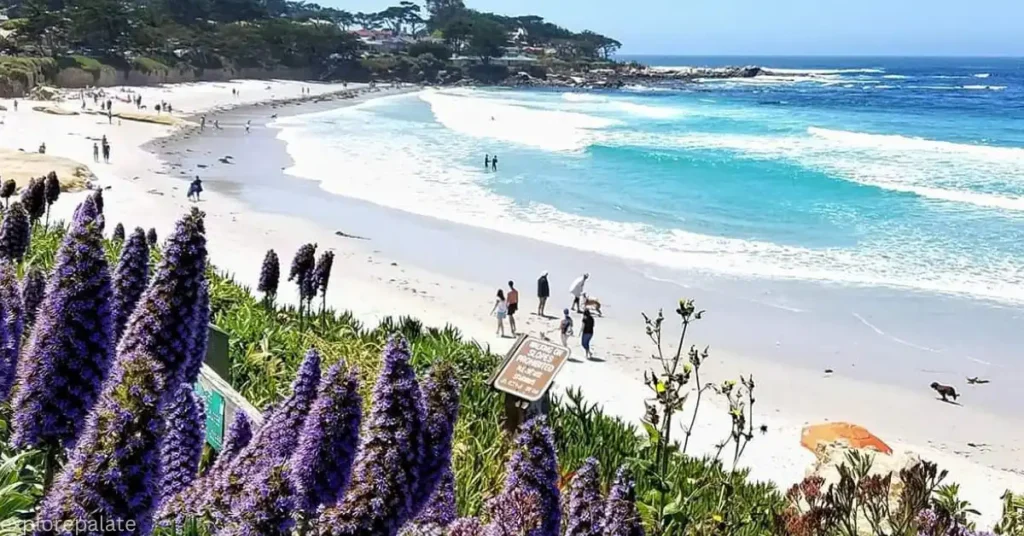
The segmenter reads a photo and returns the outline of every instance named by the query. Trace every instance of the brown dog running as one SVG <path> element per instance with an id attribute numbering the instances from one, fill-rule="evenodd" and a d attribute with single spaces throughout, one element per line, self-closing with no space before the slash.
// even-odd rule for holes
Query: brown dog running
<path id="1" fill-rule="evenodd" d="M 943 401 L 947 402 L 949 401 L 948 397 L 951 397 L 955 401 L 959 396 L 957 392 L 953 386 L 945 385 L 941 384 L 937 382 L 934 382 L 929 386 L 938 393 L 941 397 Z"/>
<path id="2" fill-rule="evenodd" d="M 582 296 L 583 307 L 586 309 L 593 309 L 599 316 L 603 316 L 601 309 L 601 302 L 596 298 L 590 297 L 585 292 Z"/>

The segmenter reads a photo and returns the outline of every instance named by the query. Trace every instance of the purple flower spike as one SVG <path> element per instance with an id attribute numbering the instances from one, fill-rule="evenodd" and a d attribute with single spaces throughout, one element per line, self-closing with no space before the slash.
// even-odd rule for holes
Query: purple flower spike
<path id="1" fill-rule="evenodd" d="M 102 195 L 97 191 L 87 197 L 75 210 L 72 220 L 73 224 L 80 221 L 85 222 L 91 222 L 102 231 L 103 227 L 102 208 Z"/>
<path id="2" fill-rule="evenodd" d="M 235 536 L 291 536 L 295 521 L 293 514 L 295 506 L 295 492 L 286 462 L 272 463 L 268 460 L 261 460 L 260 464 L 247 478 L 239 496 L 233 503 L 225 529 L 217 533 Z"/>
<path id="3" fill-rule="evenodd" d="M 155 247 L 158 242 L 158 236 L 155 228 L 150 228 L 147 232 L 147 241 L 151 247 Z"/>
<path id="4" fill-rule="evenodd" d="M 162 429 L 161 407 L 167 393 L 165 375 L 160 362 L 141 353 L 123 354 L 119 357 L 120 368 L 112 376 L 89 418 L 81 438 L 45 499 L 36 520 L 34 536 L 64 534 L 41 529 L 65 523 L 104 527 L 103 522 L 122 521 L 120 530 L 78 532 L 79 534 L 136 536 L 150 533 L 153 509 L 159 494 L 159 446 Z M 129 528 L 127 521 L 132 521 L 135 525 Z"/>
<path id="5" fill-rule="evenodd" d="M 24 256 L 29 246 L 31 233 L 31 226 L 28 214 L 20 202 L 15 202 L 5 212 L 2 224 L 0 224 L 0 258 L 16 261 L 20 261 Z"/>
<path id="6" fill-rule="evenodd" d="M 25 328 L 30 328 L 34 325 L 38 309 L 45 296 L 46 276 L 42 270 L 36 266 L 32 266 L 26 273 L 22 282 L 21 295 L 23 304 L 24 324 Z"/>
<path id="7" fill-rule="evenodd" d="M 447 536 L 481 536 L 484 532 L 484 527 L 478 518 L 461 518 L 456 520 L 448 527 Z"/>
<path id="8" fill-rule="evenodd" d="M 317 398 L 304 424 L 297 448 L 291 460 L 291 474 L 296 490 L 297 509 L 307 515 L 314 514 L 320 505 L 332 505 L 338 501 L 348 482 L 359 439 L 359 429 L 362 417 L 361 398 L 358 393 L 358 381 L 355 373 L 347 373 L 340 362 L 329 369 L 319 387 Z"/>
<path id="9" fill-rule="evenodd" d="M 300 302 L 312 300 L 315 295 L 316 290 L 315 269 L 315 260 L 316 244 L 305 244 L 297 251 L 292 263 L 288 281 L 295 281 L 299 290 Z"/>
<path id="10" fill-rule="evenodd" d="M 208 328 L 201 313 L 206 284 L 207 253 L 203 213 L 193 207 L 191 212 L 176 223 L 175 228 L 164 244 L 163 257 L 153 273 L 150 284 L 142 295 L 129 319 L 118 348 L 119 353 L 144 352 L 161 360 L 171 376 L 170 380 L 173 384 L 190 383 L 195 379 L 186 376 L 199 368 L 193 362 L 197 357 L 196 346 L 201 337 L 205 337 Z"/>
<path id="11" fill-rule="evenodd" d="M 235 413 L 233 421 L 226 432 L 222 448 L 213 466 L 210 470 L 210 474 L 218 472 L 228 465 L 250 442 L 253 434 L 252 429 L 251 420 L 244 411 L 239 411 Z"/>
<path id="12" fill-rule="evenodd" d="M 604 500 L 601 495 L 598 462 L 595 458 L 588 458 L 576 473 L 570 484 L 567 500 L 567 525 L 563 536 L 598 536 L 602 534 L 604 510 Z"/>
<path id="13" fill-rule="evenodd" d="M 46 206 L 46 222 L 48 226 L 50 208 L 59 198 L 61 191 L 61 185 L 56 173 L 52 170 L 47 176 L 44 183 L 44 195 Z"/>
<path id="14" fill-rule="evenodd" d="M 280 265 L 278 256 L 274 250 L 268 250 L 262 264 L 257 290 L 268 296 L 276 296 L 279 284 L 280 274 Z"/>
<path id="15" fill-rule="evenodd" d="M 0 260 L 0 318 L 3 322 L 0 326 L 0 401 L 6 400 L 14 383 L 20 350 L 23 327 L 23 305 L 15 274 L 14 267 L 8 262 Z"/>
<path id="16" fill-rule="evenodd" d="M 113 279 L 114 301 L 113 307 L 115 340 L 120 339 L 130 316 L 148 283 L 149 259 L 149 249 L 144 232 L 141 228 L 136 228 L 130 236 L 122 249 L 118 264 L 115 269 Z"/>
<path id="17" fill-rule="evenodd" d="M 315 285 L 321 294 L 325 296 L 328 288 L 335 255 L 333 251 L 324 251 L 319 258 L 316 264 L 313 278 Z"/>
<path id="18" fill-rule="evenodd" d="M 413 514 L 413 498 L 424 457 L 424 414 L 421 392 L 411 365 L 408 345 L 402 338 L 392 337 L 384 351 L 382 369 L 375 386 L 371 410 L 355 465 L 352 482 L 341 501 L 321 513 L 318 525 L 320 535 L 336 536 L 357 535 L 394 536 Z"/>
<path id="19" fill-rule="evenodd" d="M 559 477 L 553 436 L 544 416 L 532 419 L 523 425 L 515 442 L 514 452 L 507 466 L 507 474 L 503 496 L 520 490 L 536 496 L 542 522 L 539 528 L 529 531 L 529 536 L 558 536 L 560 527 L 561 517 L 558 485 Z M 494 520 L 499 526 L 503 520 Z"/>
<path id="20" fill-rule="evenodd" d="M 521 487 L 510 490 L 506 490 L 497 497 L 490 500 L 487 505 L 491 521 L 485 529 L 485 536 L 503 536 L 507 535 L 534 536 L 543 533 L 546 520 L 542 497 L 535 491 Z"/>
<path id="21" fill-rule="evenodd" d="M 43 216 L 46 210 L 45 193 L 45 181 L 41 178 L 32 178 L 28 185 L 23 188 L 21 195 L 21 202 L 29 217 L 31 222 L 35 222 Z"/>
<path id="22" fill-rule="evenodd" d="M 112 346 L 111 283 L 100 230 L 95 220 L 81 214 L 72 224 L 59 249 L 52 274 L 23 358 L 18 365 L 18 389 L 13 401 L 13 443 L 18 446 L 71 447 L 111 368 Z"/>
<path id="23" fill-rule="evenodd" d="M 2 198 L 6 201 L 15 194 L 17 187 L 16 182 L 12 179 L 5 179 L 0 186 L 0 198 Z"/>
<path id="24" fill-rule="evenodd" d="M 457 516 L 455 490 L 455 479 L 450 467 L 445 467 L 432 495 L 425 506 L 415 520 L 416 525 L 423 527 L 445 527 L 454 522 Z"/>
<path id="25" fill-rule="evenodd" d="M 431 496 L 441 477 L 450 467 L 451 443 L 459 407 L 459 387 L 454 368 L 449 365 L 442 363 L 433 368 L 429 377 L 422 388 L 425 402 L 426 426 L 424 432 L 424 459 L 414 495 L 413 515 L 416 516 Z"/>
<path id="26" fill-rule="evenodd" d="M 122 223 L 118 222 L 115 226 L 112 233 L 111 237 L 113 241 L 119 242 L 123 242 L 125 239 L 125 229 Z"/>
<path id="27" fill-rule="evenodd" d="M 615 480 L 607 498 L 604 519 L 604 536 L 645 536 L 639 513 L 635 505 L 635 484 L 632 476 L 627 467 L 623 466 L 618 470 Z"/>
<path id="28" fill-rule="evenodd" d="M 181 384 L 171 396 L 164 410 L 165 430 L 161 441 L 160 459 L 162 474 L 160 489 L 161 500 L 167 500 L 190 485 L 197 475 L 205 438 L 205 414 L 200 402 L 196 398 L 191 384 Z"/>
<path id="29" fill-rule="evenodd" d="M 162 525 L 173 526 L 179 529 L 189 517 L 202 515 L 209 489 L 218 479 L 218 475 L 222 474 L 242 449 L 248 445 L 252 437 L 251 421 L 244 411 L 238 411 L 226 433 L 222 449 L 212 467 L 200 477 L 192 481 L 191 485 L 174 496 L 162 500 L 158 517 Z"/>
<path id="30" fill-rule="evenodd" d="M 287 398 L 271 413 L 265 416 L 265 420 L 252 439 L 217 477 L 204 499 L 204 504 L 208 505 L 215 517 L 224 516 L 235 509 L 234 503 L 242 498 L 249 480 L 259 477 L 262 473 L 266 473 L 273 467 L 287 462 L 295 450 L 305 421 L 314 403 L 321 377 L 320 354 L 314 350 L 309 350 L 292 385 L 292 394 Z"/>

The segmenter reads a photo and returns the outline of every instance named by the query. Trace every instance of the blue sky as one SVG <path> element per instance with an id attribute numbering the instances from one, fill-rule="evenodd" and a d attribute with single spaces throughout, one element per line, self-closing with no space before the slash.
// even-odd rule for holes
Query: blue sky
<path id="1" fill-rule="evenodd" d="M 589 29 L 617 38 L 624 43 L 623 54 L 750 55 L 999 55 L 1024 56 L 1024 0 L 791 0 L 631 0 L 466 0 L 468 7 L 511 15 L 536 14 L 574 30 Z M 355 11 L 377 11 L 399 0 L 321 0 L 322 4 Z"/>

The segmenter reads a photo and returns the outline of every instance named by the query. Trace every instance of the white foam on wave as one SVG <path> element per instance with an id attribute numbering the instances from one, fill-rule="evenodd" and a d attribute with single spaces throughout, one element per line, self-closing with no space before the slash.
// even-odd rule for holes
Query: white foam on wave
<path id="1" fill-rule="evenodd" d="M 714 134 L 698 132 L 671 136 L 639 136 L 628 133 L 618 133 L 605 139 L 602 143 L 659 147 L 672 147 L 729 151 L 737 157 L 770 160 L 784 160 L 868 186 L 912 194 L 931 200 L 1018 212 L 1024 212 L 1024 148 L 977 145 L 894 135 L 875 134 L 809 127 L 805 135 L 771 136 L 740 134 Z"/>
<path id="2" fill-rule="evenodd" d="M 989 78 L 990 74 L 988 73 L 980 73 L 972 75 L 975 78 L 979 78 L 983 79 L 985 78 Z"/>
<path id="3" fill-rule="evenodd" d="M 988 90 L 999 91 L 1007 88 L 1005 86 L 1000 86 L 978 85 L 965 85 L 960 87 L 963 89 L 970 90 Z"/>
<path id="4" fill-rule="evenodd" d="M 593 138 L 592 131 L 609 127 L 618 123 L 614 120 L 577 113 L 533 108 L 502 102 L 498 99 L 490 99 L 471 92 L 446 92 L 430 90 L 419 93 L 419 98 L 429 104 L 436 120 L 448 129 L 469 136 L 499 140 L 551 151 L 579 151 L 590 145 Z"/>
<path id="5" fill-rule="evenodd" d="M 631 222 L 619 222 L 569 213 L 543 203 L 522 203 L 496 194 L 485 185 L 491 176 L 459 162 L 478 162 L 480 143 L 459 131 L 389 118 L 368 107 L 357 106 L 322 114 L 286 118 L 277 125 L 283 127 L 279 133 L 295 163 L 287 173 L 320 181 L 323 189 L 332 193 L 366 200 L 384 206 L 459 223 L 537 239 L 560 245 L 671 267 L 679 267 L 744 276 L 819 280 L 862 285 L 881 285 L 988 297 L 1002 301 L 1024 301 L 1024 274 L 1012 267 L 970 262 L 951 269 L 936 260 L 945 259 L 943 251 L 907 258 L 897 243 L 866 247 L 810 249 L 753 240 L 719 237 Z M 763 139 L 691 134 L 691 145 L 742 148 L 773 155 L 782 151 L 797 159 L 834 150 L 836 134 L 803 137 L 803 147 L 785 147 L 793 140 L 781 141 L 774 147 L 765 147 Z"/>
<path id="6" fill-rule="evenodd" d="M 562 93 L 562 98 L 567 101 L 574 102 L 607 102 L 608 98 L 604 96 L 585 93 L 570 92 Z"/>
<path id="7" fill-rule="evenodd" d="M 882 76 L 882 78 L 887 79 L 908 79 L 909 77 L 905 75 L 889 74 L 891 75 L 886 75 Z"/>
<path id="8" fill-rule="evenodd" d="M 884 73 L 886 70 L 879 68 L 864 68 L 842 69 L 796 69 L 774 68 L 769 68 L 762 69 L 767 73 L 783 75 L 827 75 L 850 74 L 877 74 Z"/>

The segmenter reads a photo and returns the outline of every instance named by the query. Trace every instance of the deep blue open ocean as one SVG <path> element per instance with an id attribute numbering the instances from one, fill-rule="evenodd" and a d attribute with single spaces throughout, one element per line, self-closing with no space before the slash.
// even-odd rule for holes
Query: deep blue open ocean
<path id="1" fill-rule="evenodd" d="M 1024 60 L 972 58 L 717 58 L 639 57 L 650 65 L 762 65 L 771 73 L 751 79 L 707 80 L 680 88 L 630 87 L 615 91 L 441 89 L 375 100 L 355 107 L 283 119 L 281 134 L 296 162 L 293 173 L 321 180 L 326 190 L 413 212 L 651 263 L 743 277 L 803 279 L 952 293 L 1011 302 L 1024 301 Z M 483 170 L 484 154 L 499 155 L 497 172 Z"/>

